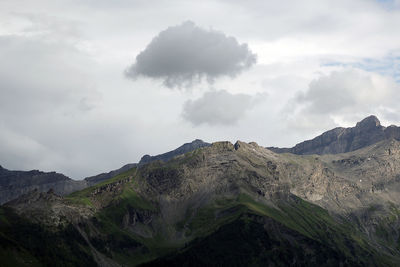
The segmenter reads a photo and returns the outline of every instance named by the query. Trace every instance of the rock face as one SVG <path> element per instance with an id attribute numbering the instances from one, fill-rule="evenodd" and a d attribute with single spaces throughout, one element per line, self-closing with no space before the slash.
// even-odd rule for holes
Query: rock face
<path id="1" fill-rule="evenodd" d="M 86 181 L 76 181 L 69 178 L 62 174 L 54 172 L 42 172 L 37 170 L 27 171 L 14 171 L 6 169 L 0 166 L 0 204 L 2 204 L 16 198 L 33 190 L 37 190 L 41 192 L 46 192 L 52 188 L 56 194 L 65 195 L 70 193 L 87 187 Z"/>
<path id="2" fill-rule="evenodd" d="M 302 155 L 319 154 L 335 154 L 353 151 L 376 143 L 386 139 L 393 139 L 400 140 L 400 127 L 395 126 L 383 127 L 377 117 L 373 116 L 370 116 L 357 123 L 355 127 L 347 128 L 339 127 L 326 132 L 321 135 L 314 138 L 314 139 L 305 141 L 298 144 L 291 148 L 285 148 L 269 147 L 269 149 L 277 153 L 290 153 Z"/>
<path id="3" fill-rule="evenodd" d="M 146 155 L 143 156 L 137 165 L 141 166 L 148 163 L 159 160 L 164 162 L 169 160 L 176 156 L 184 154 L 188 152 L 190 152 L 199 148 L 204 147 L 210 146 L 211 144 L 204 142 L 200 139 L 196 139 L 190 143 L 186 143 L 174 150 L 169 152 L 154 156 Z"/>

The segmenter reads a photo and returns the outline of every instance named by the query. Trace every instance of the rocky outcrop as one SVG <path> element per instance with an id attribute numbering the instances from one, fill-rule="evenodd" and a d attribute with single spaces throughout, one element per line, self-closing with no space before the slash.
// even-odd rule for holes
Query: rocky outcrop
<path id="1" fill-rule="evenodd" d="M 350 152 L 376 143 L 386 139 L 393 139 L 400 140 L 400 127 L 395 126 L 383 127 L 377 117 L 373 116 L 370 116 L 357 123 L 355 127 L 347 128 L 339 127 L 326 132 L 314 138 L 314 139 L 305 141 L 298 144 L 291 148 L 285 148 L 269 147 L 269 149 L 277 153 L 290 153 L 302 155 L 319 154 L 334 154 Z"/>
<path id="2" fill-rule="evenodd" d="M 205 142 L 199 139 L 196 139 L 190 143 L 186 143 L 174 150 L 169 152 L 154 156 L 146 155 L 143 156 L 137 165 L 141 166 L 148 163 L 159 160 L 165 162 L 171 159 L 176 156 L 184 154 L 188 152 L 190 152 L 199 148 L 206 147 L 210 146 L 211 144 Z"/>
<path id="3" fill-rule="evenodd" d="M 52 188 L 56 194 L 65 195 L 84 188 L 87 187 L 86 181 L 76 181 L 69 178 L 62 174 L 54 172 L 42 172 L 37 170 L 27 171 L 13 171 L 0 167 L 0 204 L 2 204 L 16 198 L 33 190 L 37 190 L 40 192 L 46 192 Z"/>

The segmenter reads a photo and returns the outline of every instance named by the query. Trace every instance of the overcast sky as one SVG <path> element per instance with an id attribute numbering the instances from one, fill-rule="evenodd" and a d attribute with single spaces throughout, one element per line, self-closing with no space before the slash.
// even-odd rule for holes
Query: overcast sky
<path id="1" fill-rule="evenodd" d="M 352 0 L 258 1 L 222 1 L 74 0 L 65 1 L 43 0 L 0 0 L 0 165 L 8 169 L 56 171 L 77 179 L 118 168 L 125 164 L 139 161 L 142 155 L 163 153 L 198 138 L 210 142 L 221 140 L 255 142 L 263 146 L 290 146 L 337 126 L 352 126 L 361 119 L 371 114 L 376 114 L 384 125 L 400 124 L 400 0 Z"/>

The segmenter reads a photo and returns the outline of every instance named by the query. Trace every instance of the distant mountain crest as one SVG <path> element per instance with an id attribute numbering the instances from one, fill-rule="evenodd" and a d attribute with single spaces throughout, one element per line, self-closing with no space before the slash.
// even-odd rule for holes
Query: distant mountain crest
<path id="1" fill-rule="evenodd" d="M 349 152 L 371 145 L 383 140 L 392 138 L 400 141 L 400 127 L 394 126 L 394 125 L 387 127 L 382 126 L 379 120 L 376 116 L 372 115 L 357 123 L 355 127 L 346 128 L 340 127 L 330 130 L 312 139 L 300 143 L 291 148 L 285 148 L 269 147 L 269 149 L 277 153 L 290 153 L 302 155 L 313 154 L 335 154 Z"/>
<path id="2" fill-rule="evenodd" d="M 60 173 L 52 172 L 43 172 L 38 170 L 24 171 L 14 171 L 3 168 L 0 165 L 0 205 L 19 196 L 34 190 L 38 190 L 41 192 L 46 192 L 52 188 L 56 194 L 65 195 L 70 193 L 87 187 L 86 181 L 79 181 L 73 180 Z"/>

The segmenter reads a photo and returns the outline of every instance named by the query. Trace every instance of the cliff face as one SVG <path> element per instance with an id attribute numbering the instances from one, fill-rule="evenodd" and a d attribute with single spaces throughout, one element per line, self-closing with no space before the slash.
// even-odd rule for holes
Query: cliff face
<path id="1" fill-rule="evenodd" d="M 339 127 L 326 132 L 321 135 L 314 138 L 314 139 L 305 141 L 298 144 L 291 148 L 282 148 L 270 147 L 269 149 L 277 153 L 290 153 L 302 155 L 319 154 L 335 154 L 349 152 L 371 145 L 383 140 L 392 138 L 400 141 L 400 127 L 394 126 L 385 127 L 381 125 L 379 120 L 374 116 L 370 116 L 357 123 L 355 127 L 347 128 L 343 128 Z"/>
<path id="2" fill-rule="evenodd" d="M 45 192 L 51 189 L 56 193 L 60 195 L 65 195 L 78 190 L 84 189 L 87 185 L 85 181 L 76 181 L 56 172 L 42 172 L 37 170 L 27 171 L 13 171 L 0 167 L 0 204 L 7 202 L 33 190 L 38 190 L 41 192 Z"/>

